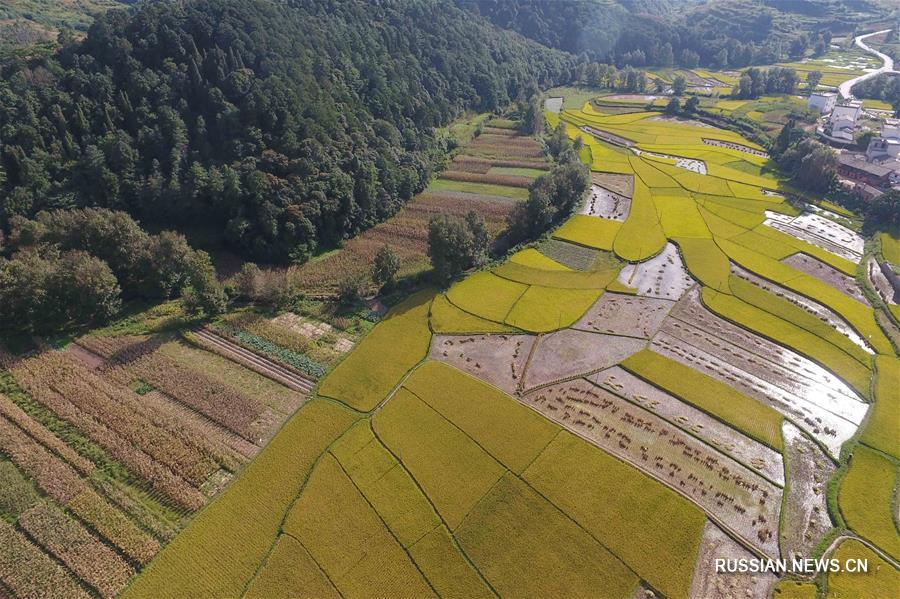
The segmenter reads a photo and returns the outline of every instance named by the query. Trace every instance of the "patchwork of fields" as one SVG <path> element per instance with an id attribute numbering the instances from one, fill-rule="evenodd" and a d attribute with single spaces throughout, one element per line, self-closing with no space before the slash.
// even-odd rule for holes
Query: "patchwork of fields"
<path id="1" fill-rule="evenodd" d="M 843 82 L 857 77 L 882 66 L 881 61 L 876 57 L 855 46 L 848 50 L 832 50 L 817 58 L 808 58 L 798 62 L 780 63 L 776 66 L 791 68 L 795 69 L 800 77 L 801 81 L 805 81 L 806 73 L 813 71 L 818 71 L 824 74 L 819 84 L 820 88 L 836 89 Z"/>
<path id="2" fill-rule="evenodd" d="M 644 597 L 882 596 L 897 584 L 900 549 L 894 504 L 900 455 L 895 425 L 900 419 L 900 359 L 886 330 L 897 325 L 862 280 L 871 251 L 845 215 L 790 202 L 763 149 L 732 132 L 643 110 L 607 112 L 592 103 L 546 114 L 584 142 L 593 185 L 579 212 L 545 239 L 440 291 L 423 290 L 397 305 L 374 327 L 331 325 L 307 316 L 240 311 L 188 333 L 115 327 L 79 338 L 66 348 L 0 353 L 0 596 L 93 596 L 338 597 L 380 593 L 393 596 L 591 596 Z M 430 214 L 478 209 L 497 233 L 506 213 L 547 165 L 535 140 L 514 134 L 506 121 L 488 124 L 430 188 L 395 217 L 307 267 L 312 286 L 326 287 L 349 273 L 368 272 L 370 256 L 384 242 L 399 249 L 405 275 L 425 269 L 425 228 Z M 710 566 L 717 557 L 817 557 L 866 557 L 877 570 L 870 576 L 830 575 L 780 582 L 776 575 L 718 577 Z M 898 262 L 897 239 L 884 237 L 878 261 Z"/>
<path id="3" fill-rule="evenodd" d="M 556 114 L 590 151 L 594 186 L 581 211 L 546 240 L 451 286 L 447 292 L 423 291 L 397 306 L 322 383 L 287 427 L 307 431 L 327 420 L 329 426 L 307 439 L 285 429 L 236 482 L 128 588 L 128 597 L 152 597 L 174 588 L 185 594 L 273 596 L 294 594 L 357 595 L 375 581 L 389 593 L 424 595 L 595 595 L 628 597 L 650 591 L 667 597 L 768 596 L 779 580 L 774 576 L 717 577 L 708 566 L 717 557 L 819 555 L 836 533 L 862 538 L 833 544 L 840 555 L 867 553 L 884 568 L 871 578 L 822 577 L 814 583 L 780 583 L 778 594 L 826 588 L 829 595 L 876 593 L 896 578 L 897 539 L 889 510 L 898 467 L 896 442 L 898 358 L 855 278 L 864 251 L 859 237 L 839 215 L 788 204 L 761 148 L 732 133 L 643 112 L 607 115 L 589 106 Z M 280 466 L 287 442 L 295 443 L 291 477 L 273 495 L 261 481 Z M 214 534 L 231 520 L 238 506 L 249 506 L 260 526 L 246 528 L 248 536 Z"/>
<path id="4" fill-rule="evenodd" d="M 399 277 L 415 276 L 431 268 L 427 253 L 428 222 L 434 215 L 447 214 L 463 217 L 471 210 L 483 216 L 490 235 L 497 236 L 505 227 L 507 218 L 516 202 L 527 198 L 529 183 L 549 169 L 541 144 L 533 138 L 517 133 L 515 122 L 495 118 L 486 121 L 479 127 L 478 134 L 462 147 L 447 168 L 420 194 L 406 205 L 393 217 L 346 242 L 342 248 L 315 258 L 297 269 L 296 278 L 304 289 L 313 293 L 333 293 L 342 281 L 353 278 L 369 279 L 375 255 L 382 246 L 387 245 L 396 251 L 401 261 Z"/>
<path id="5" fill-rule="evenodd" d="M 117 327 L 79 338 L 62 351 L 43 345 L 14 353 L 0 348 L 0 593 L 17 597 L 116 597 L 128 583 L 199 511 L 252 461 L 284 423 L 307 399 L 317 379 L 334 361 L 309 351 L 312 340 L 295 331 L 297 320 L 312 326 L 313 320 L 296 317 L 288 324 L 287 314 L 272 320 L 250 312 L 235 315 L 223 323 L 175 336 L 151 313 L 140 323 L 127 323 L 140 334 L 121 334 Z M 340 338 L 333 346 L 349 351 L 357 338 L 347 332 L 327 332 Z M 327 323 L 317 322 L 318 330 L 331 329 Z"/>

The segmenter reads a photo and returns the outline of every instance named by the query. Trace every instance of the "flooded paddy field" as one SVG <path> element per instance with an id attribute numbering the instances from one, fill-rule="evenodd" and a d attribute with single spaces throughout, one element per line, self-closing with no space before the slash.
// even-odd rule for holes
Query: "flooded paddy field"
<path id="1" fill-rule="evenodd" d="M 648 260 L 635 264 L 626 265 L 621 271 L 618 277 L 619 282 L 636 289 L 638 295 L 643 296 L 675 300 L 679 299 L 695 282 L 687 272 L 677 247 L 669 242 L 658 255 Z"/>

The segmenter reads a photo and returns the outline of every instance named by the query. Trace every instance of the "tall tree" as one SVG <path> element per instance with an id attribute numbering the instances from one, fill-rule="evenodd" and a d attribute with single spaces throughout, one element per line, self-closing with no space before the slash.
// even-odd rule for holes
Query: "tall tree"
<path id="1" fill-rule="evenodd" d="M 568 81 L 576 59 L 492 26 L 444 1 L 383 2 L 312 0 L 201 0 L 186 2 L 140 2 L 132 14 L 113 10 L 97 18 L 84 40 L 67 44 L 53 54 L 6 62 L 0 82 L 0 170 L 0 228 L 9 230 L 12 216 L 33 217 L 42 210 L 93 206 L 125 211 L 156 227 L 187 227 L 201 221 L 241 254 L 261 262 L 301 262 L 391 215 L 425 185 L 446 141 L 434 131 L 467 110 L 492 111 L 536 88 L 545 88 Z"/>
<path id="2" fill-rule="evenodd" d="M 465 220 L 444 214 L 440 214 L 432 218 L 429 223 L 428 240 L 428 254 L 431 260 L 435 277 L 440 283 L 445 284 L 466 270 L 474 265 L 475 257 L 485 250 L 476 246 L 476 241 L 472 231 Z"/>
<path id="3" fill-rule="evenodd" d="M 400 259 L 395 250 L 387 245 L 383 245 L 377 252 L 374 259 L 372 278 L 375 283 L 381 287 L 391 287 L 395 282 L 397 273 L 399 272 L 401 265 Z"/>
<path id="4" fill-rule="evenodd" d="M 807 72 L 806 80 L 807 90 L 811 93 L 816 89 L 820 82 L 823 76 L 823 72 L 816 70 Z"/>

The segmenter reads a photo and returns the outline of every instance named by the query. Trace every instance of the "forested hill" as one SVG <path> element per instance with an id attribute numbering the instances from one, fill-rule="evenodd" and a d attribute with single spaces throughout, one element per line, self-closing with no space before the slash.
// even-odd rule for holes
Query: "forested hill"
<path id="1" fill-rule="evenodd" d="M 0 90 L 0 226 L 8 229 L 10 218 L 52 208 L 92 205 L 126 210 L 146 222 L 173 227 L 202 223 L 220 228 L 233 246 L 255 260 L 299 261 L 385 218 L 426 184 L 432 159 L 440 143 L 432 131 L 467 109 L 492 110 L 533 89 L 567 81 L 573 58 L 494 26 L 455 7 L 450 0 L 413 0 L 373 2 L 362 0 L 199 0 L 192 2 L 145 2 L 136 12 L 112 11 L 97 19 L 84 41 L 64 47 L 53 57 L 2 65 Z"/>
<path id="2" fill-rule="evenodd" d="M 544 0 L 454 0 L 458 5 L 486 18 L 499 26 L 517 31 L 548 46 L 585 54 L 591 59 L 623 66 L 710 66 L 718 68 L 736 68 L 756 64 L 770 64 L 786 58 L 803 56 L 807 50 L 825 50 L 829 39 L 819 34 L 824 31 L 847 32 L 886 13 L 877 3 L 864 0 L 568 0 L 564 2 L 548 2 Z"/>

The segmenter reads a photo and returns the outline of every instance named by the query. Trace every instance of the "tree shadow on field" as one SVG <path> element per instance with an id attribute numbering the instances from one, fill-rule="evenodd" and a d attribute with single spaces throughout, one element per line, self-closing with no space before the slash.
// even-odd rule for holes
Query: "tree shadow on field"
<path id="1" fill-rule="evenodd" d="M 427 288 L 411 295 L 407 298 L 391 307 L 381 320 L 381 322 L 385 322 L 397 317 L 401 317 L 408 312 L 431 302 L 434 297 L 437 293 L 437 290 L 433 288 Z"/>
<path id="2" fill-rule="evenodd" d="M 165 335 L 153 335 L 146 339 L 138 340 L 123 347 L 112 353 L 109 357 L 111 363 L 126 365 L 130 363 L 152 354 L 161 346 L 169 340 L 169 337 Z"/>

